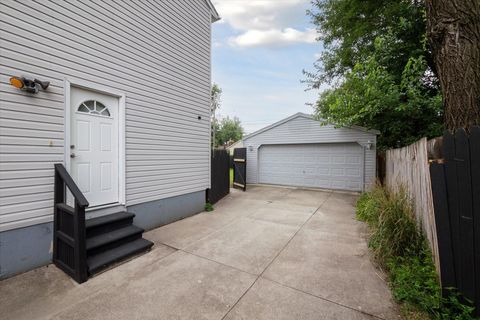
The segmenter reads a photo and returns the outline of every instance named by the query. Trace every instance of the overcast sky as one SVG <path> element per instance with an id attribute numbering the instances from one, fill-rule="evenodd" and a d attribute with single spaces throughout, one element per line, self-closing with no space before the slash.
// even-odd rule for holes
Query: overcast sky
<path id="1" fill-rule="evenodd" d="M 306 85 L 300 82 L 303 78 L 302 69 L 312 69 L 313 64 L 321 50 L 321 45 L 315 41 L 316 33 L 305 11 L 311 7 L 309 0 L 214 0 L 213 2 L 222 19 L 213 24 L 212 47 L 212 80 L 222 88 L 222 105 L 218 113 L 222 116 L 237 116 L 241 121 L 248 134 L 254 131 L 298 112 L 312 113 L 312 107 L 305 105 L 315 101 L 319 91 L 305 91 Z"/>

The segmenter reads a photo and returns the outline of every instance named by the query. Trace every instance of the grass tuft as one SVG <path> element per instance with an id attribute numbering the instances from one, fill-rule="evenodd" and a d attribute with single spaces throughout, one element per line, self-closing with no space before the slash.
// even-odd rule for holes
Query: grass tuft
<path id="1" fill-rule="evenodd" d="M 205 208 L 205 211 L 210 212 L 214 210 L 214 208 L 212 204 L 208 202 L 205 204 L 204 210 Z"/>
<path id="2" fill-rule="evenodd" d="M 388 273 L 390 285 L 394 299 L 401 304 L 402 313 L 406 319 L 464 320 L 475 319 L 471 316 L 473 308 L 459 302 L 463 301 L 456 292 L 451 291 L 448 297 L 442 297 L 442 290 L 438 282 L 438 278 L 427 241 L 417 224 L 415 220 L 411 204 L 405 192 L 394 194 L 377 185 L 372 191 L 362 194 L 357 203 L 357 219 L 366 222 L 369 227 L 370 233 L 368 242 L 376 260 Z"/>

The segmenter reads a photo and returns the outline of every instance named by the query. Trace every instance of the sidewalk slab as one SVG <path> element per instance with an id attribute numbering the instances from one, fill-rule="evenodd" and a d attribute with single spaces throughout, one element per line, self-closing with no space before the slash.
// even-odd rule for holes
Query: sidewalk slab
<path id="1" fill-rule="evenodd" d="M 232 222 L 237 217 L 230 215 L 223 215 L 214 211 L 212 212 L 204 212 L 196 215 L 152 230 L 144 234 L 144 238 L 155 243 L 161 243 L 178 249 L 182 249 L 195 242 L 205 237 Z"/>
<path id="2" fill-rule="evenodd" d="M 86 296 L 84 300 L 56 314 L 48 319 L 58 319 L 81 320 L 85 319 L 98 320 L 120 320 L 193 319 L 220 319 L 254 282 L 255 277 L 246 273 L 234 269 L 184 252 L 179 251 L 159 261 L 144 268 L 142 274 L 116 288 L 108 288 L 93 295 Z"/>
<path id="3" fill-rule="evenodd" d="M 363 234 L 362 223 L 354 220 L 354 208 L 347 201 L 341 202 L 336 198 L 329 204 L 329 199 L 304 226 L 296 236 L 262 275 L 266 278 L 294 288 L 357 310 L 377 316 L 384 319 L 396 319 L 396 308 L 391 299 L 391 294 L 382 274 L 372 264 L 366 241 Z M 350 208 L 350 217 L 344 213 Z"/>
<path id="4" fill-rule="evenodd" d="M 290 226 L 299 228 L 312 216 L 315 211 L 316 207 L 306 207 L 310 210 L 300 210 L 286 209 L 277 207 L 270 205 L 266 205 L 249 215 L 248 218 L 263 221 L 278 223 Z"/>
<path id="5" fill-rule="evenodd" d="M 358 320 L 365 320 L 374 319 L 373 317 L 359 312 L 318 298 L 264 279 L 259 279 L 255 284 L 227 316 L 225 320 L 248 320 L 252 319 L 263 320 L 289 320 L 293 319 L 312 320 L 337 320 L 341 319 Z"/>
<path id="6" fill-rule="evenodd" d="M 157 242 L 151 251 L 147 253 L 99 274 L 83 284 L 79 284 L 54 265 L 45 266 L 5 280 L 0 281 L 0 302 L 1 318 L 7 320 L 11 319 L 20 320 L 44 319 L 65 308 L 76 304 L 87 297 L 95 295 L 106 288 L 114 290 L 129 281 L 144 273 L 144 269 L 148 266 L 177 251 Z"/>
<path id="7" fill-rule="evenodd" d="M 299 228 L 282 224 L 246 218 L 240 218 L 233 223 L 199 241 L 185 249 L 185 251 L 231 266 L 250 273 L 259 275 L 268 265 L 293 236 Z"/>

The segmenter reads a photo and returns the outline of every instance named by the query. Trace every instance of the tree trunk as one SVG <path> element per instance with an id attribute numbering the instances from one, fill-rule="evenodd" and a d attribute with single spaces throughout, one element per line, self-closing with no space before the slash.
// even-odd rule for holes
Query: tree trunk
<path id="1" fill-rule="evenodd" d="M 444 107 L 444 121 L 446 129 L 452 130 L 463 127 L 467 128 L 472 125 L 480 123 L 480 0 L 426 0 L 427 18 L 427 34 L 431 47 L 442 91 Z"/>

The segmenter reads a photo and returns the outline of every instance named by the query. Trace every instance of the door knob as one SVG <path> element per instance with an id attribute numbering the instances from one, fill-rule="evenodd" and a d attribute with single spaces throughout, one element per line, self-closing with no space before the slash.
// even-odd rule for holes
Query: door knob
<path id="1" fill-rule="evenodd" d="M 71 158 L 75 158 L 76 154 L 75 156 L 75 153 L 71 153 L 70 156 Z"/>

